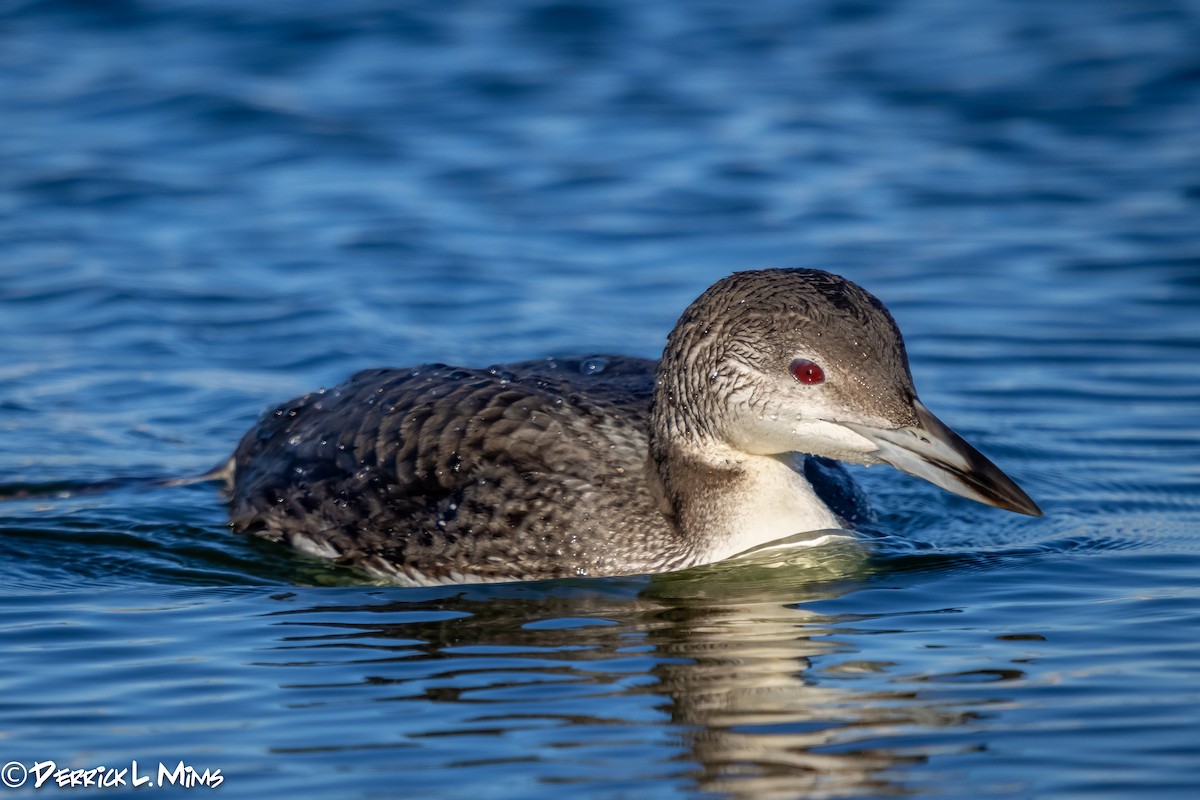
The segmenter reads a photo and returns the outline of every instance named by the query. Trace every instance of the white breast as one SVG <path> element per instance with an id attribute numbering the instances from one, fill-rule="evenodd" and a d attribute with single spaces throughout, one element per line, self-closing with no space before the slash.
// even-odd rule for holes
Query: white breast
<path id="1" fill-rule="evenodd" d="M 835 530 L 842 527 L 837 517 L 818 496 L 802 472 L 802 457 L 791 454 L 787 456 L 744 456 L 738 459 L 738 467 L 743 472 L 736 485 L 731 487 L 713 528 L 719 527 L 725 531 L 724 535 L 716 537 L 711 548 L 702 557 L 701 563 L 712 563 L 777 540 L 810 531 Z"/>

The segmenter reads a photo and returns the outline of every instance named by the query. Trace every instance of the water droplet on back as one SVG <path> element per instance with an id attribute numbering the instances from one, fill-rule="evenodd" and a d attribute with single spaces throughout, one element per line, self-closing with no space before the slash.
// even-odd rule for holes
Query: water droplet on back
<path id="1" fill-rule="evenodd" d="M 583 361 L 579 368 L 580 373 L 584 375 L 594 375 L 602 372 L 608 367 L 608 360 L 601 357 L 592 357 Z"/>

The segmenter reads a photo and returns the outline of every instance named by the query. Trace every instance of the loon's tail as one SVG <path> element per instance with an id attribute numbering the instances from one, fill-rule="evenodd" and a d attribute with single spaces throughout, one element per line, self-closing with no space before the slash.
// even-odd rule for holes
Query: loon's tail
<path id="1" fill-rule="evenodd" d="M 232 485 L 233 460 L 229 459 L 198 475 L 179 477 L 122 477 L 89 482 L 71 481 L 60 481 L 37 483 L 0 484 L 0 502 L 17 500 L 47 498 L 62 499 L 104 493 L 121 489 L 146 489 L 187 485 L 199 483 L 220 482 L 227 488 Z"/>
<path id="2" fill-rule="evenodd" d="M 197 483 L 222 482 L 228 487 L 232 486 L 234 467 L 234 458 L 229 458 L 205 472 L 198 475 L 158 480 L 151 485 L 168 486 L 175 486 L 188 485 Z"/>

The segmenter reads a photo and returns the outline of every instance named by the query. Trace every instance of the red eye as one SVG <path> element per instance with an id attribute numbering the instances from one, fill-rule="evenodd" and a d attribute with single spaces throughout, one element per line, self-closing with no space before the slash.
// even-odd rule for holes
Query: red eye
<path id="1" fill-rule="evenodd" d="M 825 375 L 823 370 L 817 363 L 803 359 L 797 359 L 791 363 L 790 368 L 792 374 L 797 381 L 803 384 L 810 385 L 822 383 L 825 379 Z"/>

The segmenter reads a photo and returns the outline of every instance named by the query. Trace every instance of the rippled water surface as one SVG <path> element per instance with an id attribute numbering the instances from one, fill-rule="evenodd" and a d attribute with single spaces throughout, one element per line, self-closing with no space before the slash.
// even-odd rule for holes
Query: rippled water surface
<path id="1" fill-rule="evenodd" d="M 694 2 L 263 2 L 140 0 L 106 3 L 6 0 L 0 12 L 0 761 L 78 767 L 168 763 L 222 771 L 224 796 L 600 797 L 1196 797 L 1200 781 L 1200 9 L 1188 2 Z M 432 589 L 386 587 L 231 531 L 213 487 L 145 488 L 136 478 L 195 474 L 223 460 L 265 407 L 367 367 L 437 361 L 478 365 L 561 353 L 616 352 L 655 357 L 680 310 L 712 281 L 736 268 L 815 265 L 846 274 L 885 300 L 903 328 L 924 401 L 1019 480 L 1047 511 L 1041 520 L 989 510 L 882 467 L 858 472 L 881 517 L 858 541 L 663 576 Z"/>

